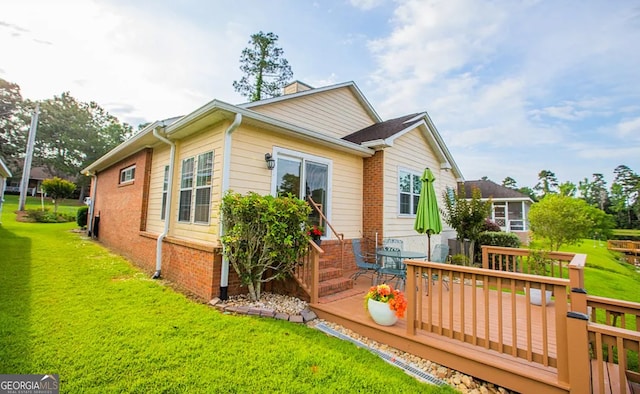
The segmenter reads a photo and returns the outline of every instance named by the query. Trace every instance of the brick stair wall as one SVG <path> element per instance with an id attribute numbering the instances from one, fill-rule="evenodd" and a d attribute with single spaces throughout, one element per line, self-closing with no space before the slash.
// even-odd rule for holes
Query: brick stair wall
<path id="1" fill-rule="evenodd" d="M 353 289 L 353 279 L 343 277 L 343 272 L 341 268 L 335 268 L 335 261 L 332 259 L 321 258 L 320 261 L 320 279 L 318 293 L 319 291 L 319 297 L 323 297 L 330 296 L 334 294 Z"/>

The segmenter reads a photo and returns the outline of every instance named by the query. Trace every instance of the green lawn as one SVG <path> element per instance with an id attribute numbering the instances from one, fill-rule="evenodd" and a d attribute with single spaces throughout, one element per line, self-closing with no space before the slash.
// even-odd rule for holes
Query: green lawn
<path id="1" fill-rule="evenodd" d="M 76 223 L 54 224 L 20 223 L 15 221 L 16 198 L 7 195 L 0 231 L 0 374 L 56 373 L 60 375 L 62 392 L 190 392 L 408 392 L 454 392 L 450 387 L 440 388 L 423 384 L 365 350 L 302 325 L 275 320 L 222 314 L 209 306 L 197 303 L 143 274 L 125 260 L 72 231 Z M 27 208 L 39 206 L 39 200 L 30 200 Z M 64 208 L 73 211 L 74 203 Z"/>
<path id="2" fill-rule="evenodd" d="M 606 241 L 597 241 L 586 239 L 579 245 L 564 245 L 560 250 L 565 252 L 582 253 L 587 255 L 586 266 L 584 270 L 585 284 L 585 288 L 589 294 L 604 297 L 636 302 L 640 302 L 640 272 L 637 271 L 634 266 L 625 262 L 620 259 L 620 253 L 614 252 L 608 250 Z M 548 243 L 536 242 L 532 244 L 532 248 L 548 248 Z"/>

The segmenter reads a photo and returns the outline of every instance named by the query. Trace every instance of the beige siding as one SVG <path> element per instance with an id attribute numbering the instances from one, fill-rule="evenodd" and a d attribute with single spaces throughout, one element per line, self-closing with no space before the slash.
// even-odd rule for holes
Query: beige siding
<path id="1" fill-rule="evenodd" d="M 170 234 L 179 238 L 208 242 L 217 242 L 219 227 L 218 219 L 219 215 L 220 193 L 220 186 L 222 177 L 223 139 L 226 123 L 218 126 L 179 142 L 177 146 L 174 180 L 174 195 L 171 212 L 172 228 Z M 177 222 L 180 190 L 181 164 L 183 160 L 210 151 L 214 151 L 211 208 L 210 224 L 200 224 Z"/>
<path id="2" fill-rule="evenodd" d="M 374 121 L 365 110 L 348 87 L 318 93 L 251 108 L 253 110 L 289 123 L 334 137 L 341 138 L 354 132 L 371 125 Z"/>
<path id="3" fill-rule="evenodd" d="M 426 250 L 426 235 L 418 235 L 413 228 L 415 216 L 399 215 L 399 170 L 403 169 L 422 173 L 427 166 L 431 169 L 436 179 L 434 185 L 440 208 L 443 208 L 443 193 L 447 187 L 456 188 L 456 181 L 452 171 L 441 170 L 439 162 L 422 133 L 418 128 L 395 140 L 393 147 L 385 149 L 384 178 L 385 197 L 384 210 L 384 237 L 403 239 L 407 250 Z M 443 220 L 443 233 L 431 237 L 431 247 L 438 243 L 446 243 L 446 239 L 455 237 L 455 234 Z"/>
<path id="4" fill-rule="evenodd" d="M 348 238 L 360 237 L 362 226 L 362 185 L 363 163 L 362 158 L 342 152 L 323 147 L 316 146 L 307 142 L 297 141 L 291 138 L 257 129 L 240 126 L 233 136 L 232 155 L 231 160 L 230 189 L 236 192 L 243 193 L 254 191 L 261 194 L 271 194 L 272 177 L 277 173 L 267 169 L 264 158 L 265 153 L 273 153 L 275 149 L 282 148 L 321 157 L 332 161 L 330 180 L 330 215 L 328 219 L 337 231 L 344 234 Z"/>
<path id="5" fill-rule="evenodd" d="M 159 234 L 164 230 L 164 222 L 161 218 L 162 192 L 165 166 L 169 164 L 169 159 L 170 149 L 167 144 L 154 149 L 152 159 L 150 185 L 147 218 L 147 231 Z"/>

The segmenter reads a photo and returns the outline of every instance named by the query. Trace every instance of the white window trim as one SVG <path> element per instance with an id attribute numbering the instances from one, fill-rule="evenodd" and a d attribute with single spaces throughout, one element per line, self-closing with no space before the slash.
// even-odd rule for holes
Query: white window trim
<path id="1" fill-rule="evenodd" d="M 165 214 L 166 210 L 166 206 L 168 195 L 168 180 L 170 167 L 169 165 L 165 165 L 163 169 L 163 185 L 161 199 L 161 209 L 160 220 L 162 221 L 166 220 Z"/>
<path id="2" fill-rule="evenodd" d="M 415 170 L 403 167 L 398 167 L 397 175 L 396 179 L 397 187 L 397 213 L 398 217 L 407 218 L 416 218 L 416 212 L 410 213 L 401 213 L 401 196 L 403 193 L 400 189 L 400 179 L 401 173 L 409 173 L 412 177 L 416 175 L 419 179 L 423 174 Z M 411 210 L 413 210 L 413 196 L 415 195 L 413 192 L 413 178 L 410 183 L 411 189 L 410 197 L 411 195 L 410 204 Z M 417 195 L 419 196 L 419 192 Z"/>
<path id="3" fill-rule="evenodd" d="M 178 202 L 177 223 L 188 224 L 206 226 L 210 226 L 211 222 L 211 207 L 213 203 L 212 198 L 213 188 L 214 168 L 215 152 L 212 150 L 204 152 L 181 159 L 180 176 L 180 184 L 178 196 Z M 195 210 L 197 190 L 204 189 L 209 187 L 209 214 L 206 222 L 202 221 L 195 221 Z M 211 179 L 211 185 L 197 186 L 198 166 L 201 157 L 210 153 L 212 154 Z M 180 220 L 180 212 L 181 192 L 191 190 L 191 198 L 190 205 L 189 220 Z M 182 187 L 183 164 L 188 160 L 193 158 L 192 183 L 191 187 L 187 188 Z"/>
<path id="4" fill-rule="evenodd" d="M 181 160 L 179 184 L 178 204 L 177 217 L 177 222 L 187 224 L 192 222 L 193 212 L 193 201 L 194 197 L 193 192 L 195 180 L 195 155 L 190 157 L 186 157 Z M 181 220 L 180 216 L 182 197 L 182 192 L 187 190 L 191 191 L 189 212 L 189 216 L 188 220 Z M 190 187 L 186 188 L 182 186 L 184 171 L 184 166 L 185 162 L 192 159 L 193 159 L 192 179 L 192 183 Z"/>
<path id="5" fill-rule="evenodd" d="M 193 212 L 192 216 L 194 224 L 205 225 L 210 225 L 211 219 L 212 194 L 213 186 L 213 173 L 214 165 L 213 161 L 215 156 L 213 151 L 208 151 L 197 155 L 194 164 L 194 170 L 193 197 Z M 196 200 L 197 190 L 209 188 L 209 208 L 208 210 L 207 221 L 195 221 Z M 210 153 L 211 155 L 211 184 L 202 186 L 197 186 L 198 176 L 198 168 L 201 158 Z"/>
<path id="6" fill-rule="evenodd" d="M 136 166 L 135 164 L 124 168 L 120 170 L 119 175 L 119 184 L 122 185 L 131 183 L 135 181 L 135 172 Z M 131 174 L 131 179 L 127 179 L 123 180 L 123 176 L 125 176 L 125 179 L 127 173 Z"/>
<path id="7" fill-rule="evenodd" d="M 326 217 L 328 222 L 332 222 L 332 188 L 333 160 L 327 158 L 280 147 L 273 147 L 273 157 L 276 161 L 276 165 L 277 167 L 278 158 L 281 157 L 285 158 L 302 159 L 302 161 L 312 161 L 321 164 L 327 165 L 328 176 L 327 179 L 327 198 Z M 271 176 L 271 195 L 276 196 L 277 181 L 276 176 Z M 301 168 L 303 180 L 306 177 L 304 164 Z M 276 174 L 277 169 L 275 167 L 272 174 Z"/>

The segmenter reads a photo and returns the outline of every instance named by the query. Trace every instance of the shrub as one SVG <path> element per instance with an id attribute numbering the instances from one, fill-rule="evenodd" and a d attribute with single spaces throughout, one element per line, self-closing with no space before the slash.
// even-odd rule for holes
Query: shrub
<path id="1" fill-rule="evenodd" d="M 305 201 L 290 196 L 286 197 L 261 196 L 256 193 L 251 192 L 244 196 L 229 191 L 224 197 L 221 209 L 223 224 L 226 232 L 222 239 L 225 248 L 224 252 L 244 285 L 248 286 L 249 293 L 252 300 L 260 300 L 261 284 L 276 279 L 281 279 L 290 275 L 300 259 L 307 251 L 309 239 L 307 232 L 306 222 L 311 209 Z"/>
<path id="2" fill-rule="evenodd" d="M 49 179 L 45 179 L 41 184 L 42 190 L 50 196 L 54 202 L 54 213 L 57 213 L 58 206 L 59 204 L 59 200 L 70 197 L 73 193 L 77 186 L 73 183 L 57 177 Z M 75 220 L 74 217 L 71 221 Z"/>
<path id="3" fill-rule="evenodd" d="M 76 221 L 79 227 L 83 229 L 87 226 L 88 213 L 89 207 L 85 206 L 78 208 L 77 212 L 76 213 Z"/>
<path id="4" fill-rule="evenodd" d="M 478 241 L 475 260 L 476 264 L 481 264 L 482 255 L 481 250 L 482 245 L 498 246 L 503 247 L 520 248 L 521 242 L 517 235 L 512 233 L 498 232 L 484 232 L 480 234 Z M 508 266 L 514 263 L 513 256 L 502 256 L 503 260 L 501 264 L 503 270 L 506 270 Z"/>
<path id="5" fill-rule="evenodd" d="M 62 213 L 58 213 L 52 212 L 46 207 L 45 210 L 35 209 L 26 210 L 26 214 L 28 218 L 32 221 L 42 223 L 58 223 L 71 222 L 75 220 L 73 215 Z"/>
<path id="6" fill-rule="evenodd" d="M 488 231 L 480 234 L 478 241 L 478 245 L 486 245 L 506 247 L 519 248 L 521 244 L 521 242 L 517 235 L 513 233 L 497 232 Z"/>
<path id="7" fill-rule="evenodd" d="M 487 218 L 484 223 L 483 226 L 483 232 L 500 232 L 502 231 L 499 225 L 497 224 L 493 221 Z"/>
<path id="8" fill-rule="evenodd" d="M 456 254 L 452 256 L 451 257 L 451 263 L 455 265 L 468 265 L 469 261 L 469 259 L 466 255 L 462 254 Z"/>

